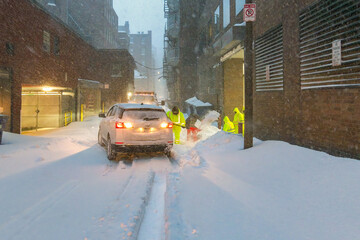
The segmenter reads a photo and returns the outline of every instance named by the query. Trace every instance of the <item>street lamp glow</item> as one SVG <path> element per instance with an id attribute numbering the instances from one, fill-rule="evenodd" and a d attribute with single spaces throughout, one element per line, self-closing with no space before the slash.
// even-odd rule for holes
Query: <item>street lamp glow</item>
<path id="1" fill-rule="evenodd" d="M 128 92 L 127 94 L 129 99 L 132 95 L 132 92 Z"/>
<path id="2" fill-rule="evenodd" d="M 52 91 L 52 88 L 50 87 L 43 87 L 43 89 L 42 87 L 43 91 L 48 92 Z"/>

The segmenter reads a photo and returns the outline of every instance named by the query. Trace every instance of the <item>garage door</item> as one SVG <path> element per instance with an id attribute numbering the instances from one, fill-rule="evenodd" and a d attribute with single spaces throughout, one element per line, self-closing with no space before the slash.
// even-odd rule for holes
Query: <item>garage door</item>
<path id="1" fill-rule="evenodd" d="M 30 94 L 23 91 L 22 98 L 22 108 L 21 113 L 22 117 L 22 121 L 21 123 L 23 131 L 28 130 L 43 128 L 56 128 L 60 126 L 60 94 Z"/>

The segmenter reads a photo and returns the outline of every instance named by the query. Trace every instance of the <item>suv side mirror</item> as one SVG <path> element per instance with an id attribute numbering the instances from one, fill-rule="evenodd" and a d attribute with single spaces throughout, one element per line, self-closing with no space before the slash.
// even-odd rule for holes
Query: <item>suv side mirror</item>
<path id="1" fill-rule="evenodd" d="M 105 118 L 105 116 L 106 118 L 105 113 L 99 113 L 99 117 L 101 118 Z"/>
<path id="2" fill-rule="evenodd" d="M 165 106 L 165 101 L 163 99 L 161 102 L 161 106 Z"/>

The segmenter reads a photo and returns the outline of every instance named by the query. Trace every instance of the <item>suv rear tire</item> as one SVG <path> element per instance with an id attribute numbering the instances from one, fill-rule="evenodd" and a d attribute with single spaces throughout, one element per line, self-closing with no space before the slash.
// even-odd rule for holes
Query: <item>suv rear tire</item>
<path id="1" fill-rule="evenodd" d="M 107 143 L 107 158 L 110 160 L 115 160 L 117 154 L 116 153 L 112 146 L 110 136 L 108 136 Z"/>
<path id="2" fill-rule="evenodd" d="M 164 150 L 164 154 L 169 158 L 173 157 L 172 156 L 171 148 L 170 147 L 166 147 Z"/>
<path id="3" fill-rule="evenodd" d="M 98 137 L 98 143 L 100 146 L 104 146 L 105 145 L 102 138 L 100 133 L 100 129 L 99 128 Z"/>

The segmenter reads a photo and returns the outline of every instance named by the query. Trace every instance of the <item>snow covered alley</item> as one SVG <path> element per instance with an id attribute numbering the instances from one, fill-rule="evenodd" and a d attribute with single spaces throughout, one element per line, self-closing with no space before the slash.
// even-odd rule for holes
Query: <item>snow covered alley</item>
<path id="1" fill-rule="evenodd" d="M 301 240 L 306 239 L 329 240 L 350 240 L 359 239 L 360 213 L 360 164 L 357 160 L 335 157 L 319 152 L 277 141 L 255 141 L 254 148 L 243 151 L 241 137 L 221 132 L 210 126 L 202 131 L 202 140 L 196 144 L 186 143 L 174 147 L 174 157 L 171 161 L 161 154 L 136 154 L 133 161 L 108 161 L 104 149 L 97 144 L 97 135 L 99 119 L 95 117 L 82 122 L 72 123 L 68 126 L 37 137 L 4 133 L 4 145 L 0 145 L 0 239 L 71 239 L 103 240 L 112 239 L 204 239 L 240 239 Z"/>

